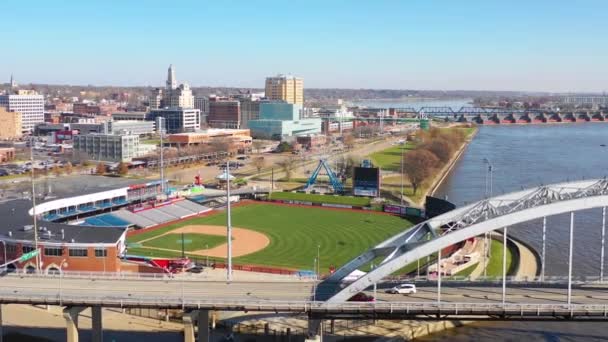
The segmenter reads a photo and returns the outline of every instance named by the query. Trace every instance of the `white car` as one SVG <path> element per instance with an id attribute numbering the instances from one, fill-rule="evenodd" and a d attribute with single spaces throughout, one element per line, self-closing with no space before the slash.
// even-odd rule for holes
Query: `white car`
<path id="1" fill-rule="evenodd" d="M 387 293 L 398 294 L 414 294 L 417 292 L 416 287 L 414 284 L 402 284 L 397 286 L 396 286 L 386 291 Z"/>

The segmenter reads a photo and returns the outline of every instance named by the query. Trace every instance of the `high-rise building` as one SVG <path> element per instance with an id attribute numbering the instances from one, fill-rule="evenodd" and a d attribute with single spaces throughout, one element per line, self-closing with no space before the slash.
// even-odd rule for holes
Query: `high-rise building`
<path id="1" fill-rule="evenodd" d="M 171 64 L 168 69 L 168 74 L 166 84 L 166 88 L 168 89 L 172 89 L 172 90 L 177 88 L 177 81 L 175 75 L 175 71 L 172 64 Z"/>
<path id="2" fill-rule="evenodd" d="M 265 95 L 268 100 L 280 100 L 292 104 L 298 104 L 303 105 L 304 101 L 303 90 L 303 80 L 304 79 L 289 75 L 278 75 L 278 76 L 266 78 L 265 89 Z"/>
<path id="3" fill-rule="evenodd" d="M 4 108 L 0 106 L 0 139 L 15 139 L 21 137 L 22 131 L 21 113 L 17 112 L 9 112 Z"/>
<path id="4" fill-rule="evenodd" d="M 22 132 L 32 132 L 36 124 L 44 122 L 44 97 L 32 90 L 17 90 L 14 94 L 0 95 L 0 107 L 5 107 L 8 111 L 21 113 L 21 120 L 22 124 L 21 128 Z"/>
<path id="5" fill-rule="evenodd" d="M 208 126 L 214 128 L 228 128 L 235 129 L 240 127 L 241 113 L 239 100 L 222 100 L 217 98 L 214 100 L 209 102 L 209 113 L 207 119 Z"/>
<path id="6" fill-rule="evenodd" d="M 185 83 L 178 85 L 175 75 L 175 71 L 172 65 L 170 65 L 168 71 L 165 90 L 158 88 L 154 90 L 150 99 L 150 109 L 167 108 L 177 108 L 190 109 L 194 108 L 194 97 L 189 85 Z"/>

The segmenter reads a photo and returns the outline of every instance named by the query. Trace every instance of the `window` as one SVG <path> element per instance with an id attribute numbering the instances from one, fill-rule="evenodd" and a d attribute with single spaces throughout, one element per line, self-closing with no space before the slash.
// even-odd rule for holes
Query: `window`
<path id="1" fill-rule="evenodd" d="M 6 244 L 6 252 L 9 254 L 13 254 L 17 252 L 17 246 L 13 244 Z"/>
<path id="2" fill-rule="evenodd" d="M 44 250 L 44 255 L 47 256 L 61 256 L 63 255 L 63 251 L 61 247 L 45 247 Z"/>
<path id="3" fill-rule="evenodd" d="M 22 247 L 22 252 L 23 254 L 28 253 L 36 249 L 35 248 L 34 246 L 24 245 Z"/>
<path id="4" fill-rule="evenodd" d="M 95 257 L 107 257 L 107 249 L 105 248 L 96 248 L 95 251 Z"/>
<path id="5" fill-rule="evenodd" d="M 69 251 L 69 256 L 72 257 L 87 257 L 88 255 L 88 250 L 85 248 L 70 248 Z"/>

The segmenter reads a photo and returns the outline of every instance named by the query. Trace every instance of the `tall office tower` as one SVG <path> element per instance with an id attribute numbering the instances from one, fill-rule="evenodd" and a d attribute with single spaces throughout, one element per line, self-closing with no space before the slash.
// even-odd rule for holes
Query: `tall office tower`
<path id="1" fill-rule="evenodd" d="M 175 71 L 172 64 L 171 64 L 168 69 L 168 74 L 166 84 L 166 88 L 168 89 L 172 89 L 172 90 L 177 88 L 177 81 L 175 75 Z"/>
<path id="2" fill-rule="evenodd" d="M 265 95 L 268 100 L 280 100 L 292 104 L 299 104 L 303 105 L 304 100 L 303 91 L 303 79 L 290 75 L 278 75 L 278 76 L 266 78 L 265 89 Z"/>
<path id="3" fill-rule="evenodd" d="M 12 94 L 0 95 L 0 106 L 5 107 L 8 111 L 21 113 L 22 128 L 22 132 L 32 132 L 36 125 L 36 124 L 44 122 L 44 97 L 33 90 L 18 90 Z"/>

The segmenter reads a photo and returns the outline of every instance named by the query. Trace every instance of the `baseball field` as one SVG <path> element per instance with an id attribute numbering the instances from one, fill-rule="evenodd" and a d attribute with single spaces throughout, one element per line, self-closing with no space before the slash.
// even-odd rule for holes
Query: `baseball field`
<path id="1" fill-rule="evenodd" d="M 325 274 L 331 265 L 340 266 L 375 244 L 411 226 L 410 222 L 398 217 L 372 212 L 342 210 L 260 203 L 253 203 L 232 208 L 233 239 L 234 263 L 276 266 L 297 269 L 312 269 L 319 245 L 320 267 Z M 181 256 L 181 232 L 188 243 L 184 249 L 187 255 L 198 258 L 207 257 L 220 260 L 226 253 L 226 216 L 224 212 L 196 218 L 128 237 L 129 254 L 168 257 Z"/>

